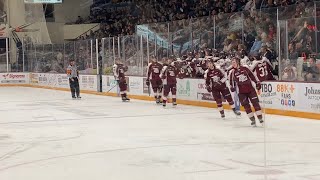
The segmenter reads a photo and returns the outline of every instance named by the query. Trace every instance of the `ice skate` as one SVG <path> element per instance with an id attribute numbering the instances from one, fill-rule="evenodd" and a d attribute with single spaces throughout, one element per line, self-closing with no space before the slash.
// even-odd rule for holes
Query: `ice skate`
<path id="1" fill-rule="evenodd" d="M 174 108 L 175 107 L 177 106 L 177 103 L 175 102 L 172 103 Z"/>
<path id="2" fill-rule="evenodd" d="M 129 98 L 125 97 L 121 99 L 123 100 L 121 101 L 125 102 L 129 102 L 131 100 Z"/>
<path id="3" fill-rule="evenodd" d="M 78 96 L 77 99 L 81 100 L 83 98 L 80 96 Z"/>
<path id="4" fill-rule="evenodd" d="M 161 102 L 159 98 L 156 99 L 156 104 L 158 104 L 158 106 Z"/>
<path id="5" fill-rule="evenodd" d="M 122 96 L 122 101 L 125 102 L 129 102 L 130 100 L 127 96 L 126 94 Z"/>
<path id="6" fill-rule="evenodd" d="M 224 121 L 225 119 L 225 114 L 221 114 L 221 117 Z"/>
<path id="7" fill-rule="evenodd" d="M 264 122 L 263 119 L 259 119 L 260 124 L 263 126 L 264 126 Z"/>
<path id="8" fill-rule="evenodd" d="M 166 106 L 166 103 L 164 101 L 162 105 L 165 109 Z"/>
<path id="9" fill-rule="evenodd" d="M 253 117 L 249 119 L 251 120 L 251 126 L 256 127 L 257 127 L 255 118 Z"/>
<path id="10" fill-rule="evenodd" d="M 72 96 L 72 99 L 75 100 L 77 98 L 74 96 Z"/>
<path id="11" fill-rule="evenodd" d="M 237 110 L 234 108 L 233 107 L 233 112 L 236 116 L 240 116 L 241 114 L 241 112 Z"/>

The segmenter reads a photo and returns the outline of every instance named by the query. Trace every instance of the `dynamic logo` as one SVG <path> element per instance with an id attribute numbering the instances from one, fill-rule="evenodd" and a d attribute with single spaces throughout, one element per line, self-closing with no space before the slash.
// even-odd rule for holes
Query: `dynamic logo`
<path id="1" fill-rule="evenodd" d="M 191 87 L 190 82 L 188 79 L 185 86 L 184 86 L 180 84 L 178 90 L 179 95 L 186 96 L 188 96 L 188 98 L 191 94 Z"/>
<path id="2" fill-rule="evenodd" d="M 8 73 L 8 74 L 1 75 L 3 76 L 5 80 L 10 79 L 24 79 L 26 76 L 22 74 L 12 74 Z"/>
<path id="3" fill-rule="evenodd" d="M 281 97 L 280 102 L 282 106 L 293 107 L 295 107 L 296 106 L 296 102 L 293 98 L 293 94 L 294 94 L 296 88 L 295 87 L 293 84 L 278 84 L 277 87 L 276 91 L 280 93 L 281 93 Z"/>

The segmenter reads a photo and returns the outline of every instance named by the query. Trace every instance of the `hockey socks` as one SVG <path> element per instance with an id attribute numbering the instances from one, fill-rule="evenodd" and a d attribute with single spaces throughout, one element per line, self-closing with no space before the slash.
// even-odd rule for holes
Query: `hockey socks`
<path id="1" fill-rule="evenodd" d="M 220 110 L 222 111 L 219 111 L 221 115 L 221 118 L 225 118 L 225 115 L 224 110 Z"/>
<path id="2" fill-rule="evenodd" d="M 173 106 L 176 106 L 177 105 L 177 101 L 176 103 L 177 99 L 175 98 L 173 98 Z"/>
<path id="3" fill-rule="evenodd" d="M 256 122 L 255 117 L 251 117 L 250 119 L 251 121 L 251 125 L 255 127 L 256 126 Z"/>
<path id="4" fill-rule="evenodd" d="M 166 104 L 167 100 L 163 100 L 163 104 L 162 102 L 163 107 L 166 107 Z"/>

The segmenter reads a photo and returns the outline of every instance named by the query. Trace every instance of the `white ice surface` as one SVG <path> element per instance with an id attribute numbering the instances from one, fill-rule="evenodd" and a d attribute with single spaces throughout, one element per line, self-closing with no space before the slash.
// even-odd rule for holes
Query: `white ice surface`
<path id="1" fill-rule="evenodd" d="M 71 100 L 69 92 L 40 89 L 13 87 L 0 87 L 0 180 L 264 180 L 320 180 L 320 121 L 270 115 L 266 116 L 267 125 L 266 129 L 249 127 L 249 121 L 245 115 L 237 119 L 230 111 L 226 111 L 227 119 L 221 120 L 216 109 L 179 105 L 174 109 L 170 106 L 165 109 L 156 105 L 152 102 L 133 100 L 129 103 L 122 103 L 119 98 L 82 94 L 83 100 Z M 267 169 L 264 168 L 265 162 L 264 144 L 266 147 Z M 265 132 L 267 143 L 263 144 Z"/>

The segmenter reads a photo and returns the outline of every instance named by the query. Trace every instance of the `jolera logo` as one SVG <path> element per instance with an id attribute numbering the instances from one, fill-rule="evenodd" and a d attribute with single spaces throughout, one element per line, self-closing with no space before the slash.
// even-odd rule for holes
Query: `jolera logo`
<path id="1" fill-rule="evenodd" d="M 8 73 L 8 74 L 1 75 L 5 78 L 4 79 L 8 80 L 6 79 L 21 79 L 25 78 L 25 75 L 21 74 L 13 74 Z"/>

